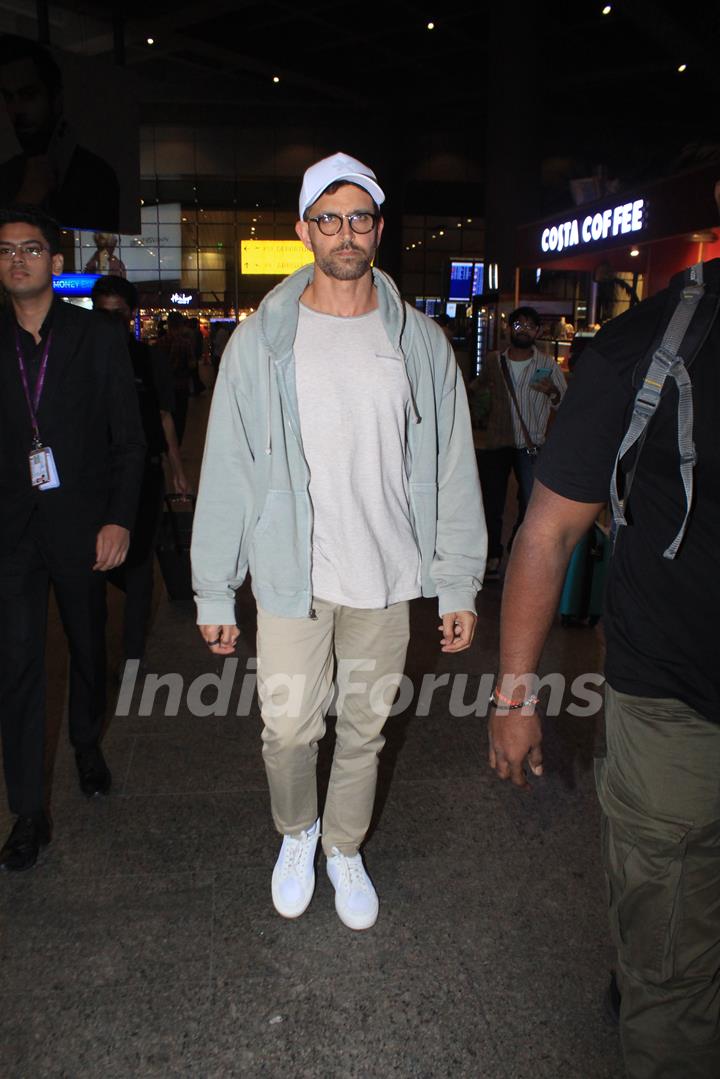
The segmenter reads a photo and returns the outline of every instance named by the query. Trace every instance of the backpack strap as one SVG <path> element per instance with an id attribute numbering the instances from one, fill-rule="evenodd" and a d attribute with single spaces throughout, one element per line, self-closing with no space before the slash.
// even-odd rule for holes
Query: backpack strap
<path id="1" fill-rule="evenodd" d="M 686 530 L 693 498 L 693 470 L 696 460 L 693 438 L 693 413 L 692 384 L 684 361 L 678 352 L 704 293 L 703 266 L 700 262 L 689 270 L 676 307 L 671 317 L 660 344 L 653 356 L 642 385 L 636 395 L 630 424 L 616 456 L 610 494 L 612 513 L 616 529 L 627 524 L 626 510 L 640 455 L 647 433 L 648 426 L 659 405 L 667 377 L 671 377 L 677 385 L 679 398 L 677 425 L 681 480 L 684 488 L 686 508 L 684 518 L 676 537 L 664 553 L 665 558 L 674 559 Z M 622 499 L 619 492 L 618 475 L 620 463 L 629 450 L 637 444 L 637 450 L 633 464 L 626 477 Z"/>

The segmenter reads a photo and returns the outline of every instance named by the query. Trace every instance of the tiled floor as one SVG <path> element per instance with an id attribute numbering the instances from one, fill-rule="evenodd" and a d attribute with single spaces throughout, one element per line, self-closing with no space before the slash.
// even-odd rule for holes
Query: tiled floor
<path id="1" fill-rule="evenodd" d="M 237 717 L 237 693 L 254 649 L 253 602 L 245 592 L 240 606 L 243 637 L 229 716 L 193 716 L 184 694 L 178 714 L 165 717 L 161 692 L 151 715 L 139 716 L 139 687 L 129 715 L 114 718 L 104 742 L 116 782 L 110 799 L 88 803 L 80 796 L 64 729 L 60 731 L 53 788 L 54 840 L 34 872 L 0 880 L 0 1072 L 6 1079 L 266 1076 L 279 1079 L 434 1077 L 498 1079 L 614 1079 L 622 1075 L 616 1031 L 602 1018 L 601 999 L 611 962 L 598 855 L 598 814 L 592 784 L 593 721 L 564 715 L 546 724 L 546 774 L 527 796 L 499 784 L 487 770 L 485 722 L 474 714 L 452 719 L 448 713 L 454 682 L 436 689 L 429 715 L 416 717 L 414 704 L 388 722 L 375 820 L 364 853 L 382 902 L 376 928 L 355 935 L 339 923 L 321 862 L 313 904 L 298 922 L 282 921 L 270 905 L 270 874 L 277 850 L 260 757 L 258 713 Z M 414 603 L 409 673 L 417 688 L 426 674 L 468 675 L 461 698 L 473 701 L 481 674 L 495 669 L 500 586 L 491 584 L 481 596 L 478 639 L 470 653 L 446 658 L 438 650 L 434 603 Z M 182 674 L 185 683 L 222 668 L 199 644 L 189 605 L 169 604 L 161 595 L 148 657 L 150 672 Z M 593 630 L 555 628 L 546 653 L 545 667 L 573 674 L 601 666 L 599 641 Z M 53 623 L 49 659 L 51 720 L 62 716 L 65 688 L 63 638 Z M 197 471 L 206 402 L 194 403 L 187 453 L 190 471 Z M 117 651 L 117 609 L 112 610 L 110 652 Z M 3 810 L 0 821 L 3 836 L 10 822 Z M 329 753 L 322 752 L 321 783 Z"/>

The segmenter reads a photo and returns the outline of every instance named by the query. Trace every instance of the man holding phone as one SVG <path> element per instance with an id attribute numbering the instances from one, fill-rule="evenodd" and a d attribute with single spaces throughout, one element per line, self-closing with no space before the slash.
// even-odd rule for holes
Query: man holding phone
<path id="1" fill-rule="evenodd" d="M 535 343 L 540 331 L 540 316 L 532 307 L 520 307 L 509 314 L 510 345 L 506 351 L 489 353 L 479 377 L 471 383 L 473 419 L 487 422 L 486 447 L 477 451 L 478 461 L 488 533 L 488 557 L 485 580 L 498 580 L 503 550 L 501 535 L 508 480 L 512 470 L 518 483 L 518 513 L 513 532 L 513 538 L 523 520 L 532 489 L 534 466 L 538 452 L 544 441 L 551 410 L 558 407 L 566 388 L 564 377 L 559 367 L 550 357 L 539 351 Z"/>

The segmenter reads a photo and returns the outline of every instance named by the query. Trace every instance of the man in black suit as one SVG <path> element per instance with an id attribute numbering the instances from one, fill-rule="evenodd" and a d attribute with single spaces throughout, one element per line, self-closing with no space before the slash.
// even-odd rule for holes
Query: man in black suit
<path id="1" fill-rule="evenodd" d="M 112 779 L 99 746 L 105 710 L 105 572 L 121 564 L 127 553 L 143 469 L 145 448 L 126 342 L 122 330 L 105 318 L 53 299 L 52 276 L 63 268 L 58 225 L 38 210 L 0 210 L 0 280 L 11 300 L 0 321 L 0 712 L 5 776 L 10 809 L 18 818 L 0 854 L 0 869 L 21 871 L 34 865 L 40 848 L 50 841 L 50 823 L 43 805 L 43 768 L 45 713 L 44 659 L 48 590 L 52 583 L 70 649 L 69 734 L 75 752 L 81 788 L 87 797 L 107 793 Z"/>

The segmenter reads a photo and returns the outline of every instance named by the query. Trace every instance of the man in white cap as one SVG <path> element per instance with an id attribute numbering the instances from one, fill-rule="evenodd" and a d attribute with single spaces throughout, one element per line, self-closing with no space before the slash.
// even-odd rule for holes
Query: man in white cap
<path id="1" fill-rule="evenodd" d="M 470 647 L 475 627 L 474 599 L 484 571 L 486 536 L 466 397 L 448 340 L 434 323 L 403 302 L 392 280 L 373 266 L 383 228 L 380 209 L 385 197 L 372 170 L 355 159 L 339 152 L 307 169 L 301 190 L 297 233 L 315 260 L 283 281 L 234 333 L 224 353 L 210 418 L 193 535 L 193 568 L 200 632 L 213 653 L 231 655 L 238 637 L 234 609 L 235 592 L 249 571 L 258 608 L 258 683 L 264 724 L 263 749 L 275 826 L 284 839 L 272 877 L 272 901 L 280 914 L 291 919 L 304 913 L 315 886 L 314 858 L 321 831 L 317 801 L 316 758 L 336 675 L 338 693 L 335 752 L 322 821 L 323 846 L 339 919 L 353 930 L 369 929 L 378 917 L 378 899 L 359 852 L 371 820 L 383 727 L 402 676 L 409 636 L 408 600 L 438 595 L 442 652 L 454 653 Z"/>

